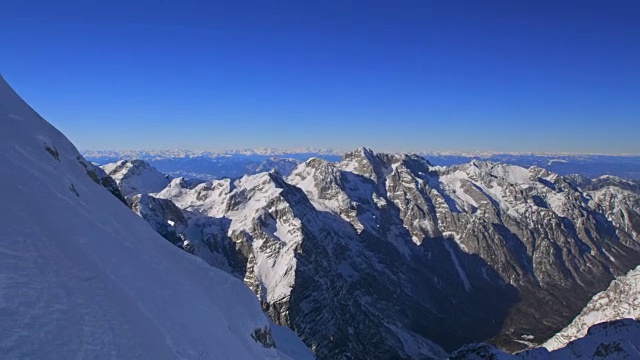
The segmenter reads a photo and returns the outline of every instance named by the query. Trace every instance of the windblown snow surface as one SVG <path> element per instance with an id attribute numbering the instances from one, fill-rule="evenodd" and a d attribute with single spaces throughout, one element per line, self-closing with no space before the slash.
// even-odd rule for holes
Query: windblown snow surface
<path id="1" fill-rule="evenodd" d="M 312 358 L 311 353 L 290 330 L 272 325 L 260 308 L 255 295 L 238 280 L 170 244 L 106 190 L 91 180 L 86 169 L 92 166 L 81 157 L 76 149 L 63 135 L 34 112 L 0 76 L 0 192 L 0 229 L 0 354 L 7 359 L 260 359 Z"/>

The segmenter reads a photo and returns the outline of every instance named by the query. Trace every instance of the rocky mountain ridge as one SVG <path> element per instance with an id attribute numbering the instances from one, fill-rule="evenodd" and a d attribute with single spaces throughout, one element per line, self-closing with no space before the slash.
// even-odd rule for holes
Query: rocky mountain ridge
<path id="1" fill-rule="evenodd" d="M 510 351 L 541 343 L 569 323 L 596 292 L 605 288 L 612 279 L 640 263 L 637 217 L 638 193 L 611 184 L 589 191 L 580 189 L 575 182 L 539 167 L 523 168 L 517 166 L 478 161 L 451 167 L 437 167 L 417 155 L 379 154 L 363 148 L 347 154 L 337 163 L 314 158 L 302 163 L 287 177 L 273 172 L 191 185 L 179 178 L 151 197 L 172 201 L 184 213 L 187 225 L 173 231 L 191 245 L 192 251 L 211 263 L 241 278 L 257 293 L 264 309 L 274 320 L 295 330 L 320 358 L 363 358 L 370 347 L 383 356 L 399 358 L 438 358 L 466 343 L 487 340 Z M 141 207 L 138 214 L 149 217 L 149 208 Z M 154 222 L 167 221 L 156 216 Z M 548 304 L 542 310 L 537 304 Z"/>

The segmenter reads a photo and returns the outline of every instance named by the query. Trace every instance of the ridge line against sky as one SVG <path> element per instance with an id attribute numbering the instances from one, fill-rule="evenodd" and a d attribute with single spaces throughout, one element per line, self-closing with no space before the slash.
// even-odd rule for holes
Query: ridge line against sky
<path id="1" fill-rule="evenodd" d="M 115 0 L 105 3 L 29 0 L 4 4 L 0 16 L 0 31 L 6 35 L 0 42 L 0 70 L 14 89 L 81 148 L 211 148 L 302 147 L 351 149 L 362 143 L 382 152 L 401 148 L 412 153 L 424 149 L 463 151 L 640 154 L 640 21 L 640 1 L 539 1 L 531 3 L 504 0 L 398 1 L 345 2 L 337 0 L 319 1 L 134 1 Z"/>

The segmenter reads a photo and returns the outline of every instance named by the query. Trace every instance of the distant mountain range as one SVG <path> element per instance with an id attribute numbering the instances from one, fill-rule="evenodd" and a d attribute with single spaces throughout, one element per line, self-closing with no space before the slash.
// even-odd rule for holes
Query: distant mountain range
<path id="1" fill-rule="evenodd" d="M 293 166 L 314 157 L 333 162 L 340 161 L 344 152 L 338 150 L 309 148 L 293 150 L 282 150 L 269 148 L 197 152 L 186 150 L 153 150 L 123 151 L 108 150 L 96 151 L 85 150 L 82 153 L 85 158 L 100 165 L 114 162 L 125 159 L 143 159 L 162 172 L 175 177 L 196 178 L 210 180 L 228 177 L 233 178 L 255 173 L 270 167 L 276 169 L 286 175 L 292 170 Z M 625 178 L 640 179 L 640 155 L 626 155 L 622 156 L 604 155 L 530 153 L 454 152 L 432 152 L 424 151 L 416 153 L 435 165 L 449 166 L 467 163 L 474 159 L 516 165 L 525 167 L 538 166 L 562 175 L 577 174 L 588 177 L 596 177 L 604 175 L 612 175 Z M 278 166 L 277 162 L 282 162 L 282 167 Z"/>
<path id="2" fill-rule="evenodd" d="M 135 150 L 95 150 L 89 149 L 81 150 L 82 156 L 104 158 L 108 157 L 119 158 L 138 158 L 142 159 L 159 158 L 200 157 L 213 157 L 235 155 L 243 155 L 250 156 L 254 155 L 265 156 L 277 156 L 305 154 L 332 155 L 340 156 L 349 151 L 346 150 L 327 148 L 307 148 L 283 149 L 267 147 L 261 148 L 229 149 L 220 150 L 198 151 L 186 149 L 151 149 L 147 150 L 143 149 Z M 427 156 L 440 157 L 451 157 L 478 158 L 487 159 L 502 156 L 513 156 L 517 157 L 530 156 L 551 158 L 595 156 L 614 157 L 640 157 L 640 155 L 632 154 L 623 154 L 619 155 L 557 152 L 506 152 L 484 151 L 411 151 L 411 153 Z M 395 153 L 402 153 L 400 150 Z"/>
<path id="3" fill-rule="evenodd" d="M 148 150 L 82 150 L 83 155 L 92 158 L 134 159 L 142 159 L 146 160 L 153 159 L 165 159 L 186 158 L 207 157 L 211 158 L 240 155 L 245 156 L 269 157 L 276 156 L 286 156 L 290 155 L 297 157 L 298 155 L 303 156 L 311 154 L 318 155 L 338 156 L 342 155 L 344 151 L 332 149 L 308 148 L 304 148 L 288 150 L 283 150 L 275 148 L 255 148 L 251 149 L 234 149 L 214 151 L 194 151 L 186 149 L 170 149 Z"/>

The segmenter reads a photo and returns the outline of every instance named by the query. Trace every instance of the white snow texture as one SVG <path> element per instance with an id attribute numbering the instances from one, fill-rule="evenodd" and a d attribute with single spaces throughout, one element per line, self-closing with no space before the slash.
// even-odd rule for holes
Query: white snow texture
<path id="1" fill-rule="evenodd" d="M 290 330 L 272 325 L 260 308 L 255 295 L 240 281 L 170 244 L 105 189 L 91 180 L 84 169 L 88 165 L 75 148 L 63 135 L 34 112 L 0 76 L 0 178 L 3 182 L 0 188 L 0 229 L 0 353 L 4 359 L 265 359 L 312 358 L 312 354 Z M 251 336 L 259 328 L 273 335 L 277 347 L 266 347 Z"/>

